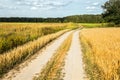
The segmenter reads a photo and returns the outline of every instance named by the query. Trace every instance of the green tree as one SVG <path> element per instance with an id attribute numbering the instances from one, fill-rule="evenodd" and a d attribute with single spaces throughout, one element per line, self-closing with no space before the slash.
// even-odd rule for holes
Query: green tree
<path id="1" fill-rule="evenodd" d="M 120 24 L 120 0 L 110 0 L 106 2 L 102 7 L 104 10 L 103 14 L 102 15 L 105 21 L 106 20 L 108 22 L 112 22 L 116 24 Z"/>

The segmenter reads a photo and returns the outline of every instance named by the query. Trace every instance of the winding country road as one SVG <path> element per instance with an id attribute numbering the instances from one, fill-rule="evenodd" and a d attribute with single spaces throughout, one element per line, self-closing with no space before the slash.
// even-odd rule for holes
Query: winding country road
<path id="1" fill-rule="evenodd" d="M 14 70 L 12 70 L 6 75 L 4 79 L 1 80 L 32 80 L 36 75 L 40 73 L 42 69 L 47 63 L 54 54 L 56 51 L 68 36 L 73 32 L 73 34 L 72 43 L 70 48 L 67 54 L 69 55 L 66 56 L 64 69 L 62 70 L 65 75 L 64 80 L 86 80 L 84 79 L 85 75 L 83 67 L 82 54 L 80 43 L 79 36 L 79 34 L 80 30 L 73 30 L 75 31 L 71 31 L 64 34 L 60 37 L 54 41 L 43 50 L 39 52 L 39 54 L 27 64 L 28 65 L 22 68 L 18 71 L 13 69 Z"/>

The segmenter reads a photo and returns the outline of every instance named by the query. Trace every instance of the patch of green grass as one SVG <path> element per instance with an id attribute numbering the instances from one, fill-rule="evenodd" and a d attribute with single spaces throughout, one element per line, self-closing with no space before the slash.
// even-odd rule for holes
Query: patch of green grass
<path id="1" fill-rule="evenodd" d="M 105 23 L 80 23 L 80 25 L 86 28 L 90 28 L 103 27 L 107 27 L 107 24 Z"/>

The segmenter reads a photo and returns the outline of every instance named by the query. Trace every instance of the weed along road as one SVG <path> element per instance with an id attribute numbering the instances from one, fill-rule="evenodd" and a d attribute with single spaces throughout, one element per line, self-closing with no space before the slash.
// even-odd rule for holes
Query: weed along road
<path id="1" fill-rule="evenodd" d="M 71 46 L 68 52 L 68 55 L 66 57 L 64 71 L 65 75 L 64 80 L 86 80 L 84 79 L 85 75 L 83 67 L 82 56 L 81 45 L 80 47 L 79 33 L 81 31 L 77 30 L 79 31 L 74 32 L 72 41 Z"/>
<path id="2" fill-rule="evenodd" d="M 27 66 L 22 69 L 20 69 L 19 73 L 15 73 L 15 75 L 12 74 L 12 72 L 9 72 L 7 77 L 6 77 L 2 80 L 32 80 L 35 75 L 40 72 L 40 71 L 43 67 L 45 64 L 46 66 L 46 64 L 49 60 L 53 54 L 54 54 L 57 49 L 61 44 L 67 37 L 72 31 L 71 31 L 69 32 L 68 32 L 64 34 L 59 38 L 52 43 L 50 44 L 52 45 L 47 46 L 45 50 L 44 50 L 39 54 L 38 54 L 36 58 L 31 61 Z"/>

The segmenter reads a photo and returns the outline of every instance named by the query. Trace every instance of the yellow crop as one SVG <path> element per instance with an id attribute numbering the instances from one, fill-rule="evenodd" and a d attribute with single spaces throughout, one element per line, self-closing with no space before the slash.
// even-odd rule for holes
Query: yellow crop
<path id="1" fill-rule="evenodd" d="M 80 38 L 83 46 L 83 50 L 84 54 L 83 53 L 84 59 L 84 61 L 86 65 L 86 70 L 89 76 L 92 80 L 120 80 L 120 28 L 96 28 L 92 29 L 83 29 L 80 34 Z"/>
<path id="2" fill-rule="evenodd" d="M 72 29 L 75 29 L 79 27 L 74 24 L 75 23 L 1 23 L 0 26 L 0 77 L 5 73 L 11 69 L 16 65 L 20 63 L 33 54 L 34 54 L 38 51 L 48 43 L 53 40 L 55 39 L 64 33 Z"/>
<path id="3" fill-rule="evenodd" d="M 38 38 L 37 40 L 31 41 L 27 43 L 22 46 L 20 46 L 16 48 L 15 48 L 12 50 L 3 54 L 0 54 L 0 76 L 4 73 L 13 68 L 15 65 L 20 63 L 27 58 L 34 54 L 38 51 L 48 43 L 53 40 L 55 39 L 64 33 L 70 30 L 63 30 L 61 31 L 60 31 L 56 33 L 51 34 Z"/>
<path id="4" fill-rule="evenodd" d="M 54 33 L 61 30 L 66 29 L 68 24 L 66 23 L 67 24 L 53 23 L 48 23 L 50 24 L 46 23 L 1 23 L 0 26 L 0 54 L 2 54 L 7 51 L 9 51 L 9 50 L 14 48 L 15 47 L 20 46 L 18 45 L 22 45 L 30 41 L 34 41 L 33 40 L 38 38 L 39 37 L 49 34 Z"/>

